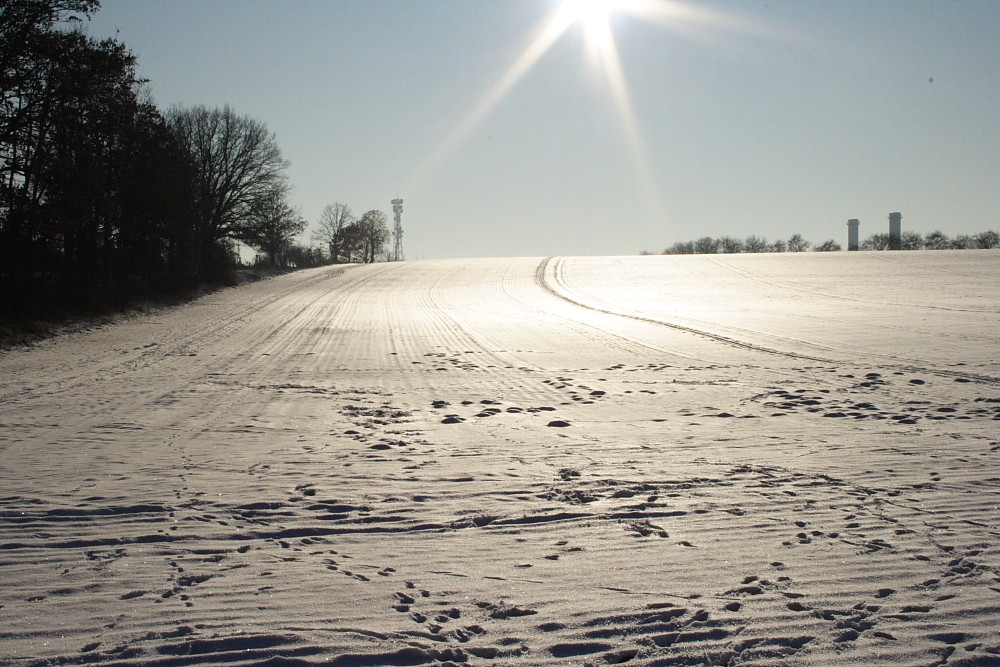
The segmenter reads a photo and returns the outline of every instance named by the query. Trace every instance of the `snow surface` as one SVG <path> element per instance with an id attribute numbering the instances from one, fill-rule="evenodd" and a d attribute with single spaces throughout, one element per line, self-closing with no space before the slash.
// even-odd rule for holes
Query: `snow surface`
<path id="1" fill-rule="evenodd" d="M 4 353 L 0 359 L 0 663 L 7 665 L 240 665 L 581 664 L 682 665 L 1000 665 L 1000 251 L 945 251 L 711 256 L 448 260 L 312 269 L 214 294 L 189 305 Z"/>

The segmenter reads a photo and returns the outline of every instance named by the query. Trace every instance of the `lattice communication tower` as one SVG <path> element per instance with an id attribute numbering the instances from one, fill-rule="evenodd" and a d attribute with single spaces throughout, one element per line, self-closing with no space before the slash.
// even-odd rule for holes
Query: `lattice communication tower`
<path id="1" fill-rule="evenodd" d="M 394 261 L 400 261 L 402 258 L 402 237 L 403 233 L 401 225 L 401 218 L 403 199 L 398 198 L 391 200 L 393 206 L 394 218 Z"/>

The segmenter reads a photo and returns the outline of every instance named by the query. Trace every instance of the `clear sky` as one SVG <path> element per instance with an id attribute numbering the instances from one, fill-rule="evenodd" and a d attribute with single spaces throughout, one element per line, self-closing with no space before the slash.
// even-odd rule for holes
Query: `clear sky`
<path id="1" fill-rule="evenodd" d="M 624 3 L 608 17 L 611 41 L 600 32 L 600 20 L 556 23 L 563 0 L 105 0 L 87 29 L 96 37 L 116 35 L 133 50 L 158 106 L 225 105 L 266 123 L 291 165 L 292 201 L 313 224 L 326 204 L 340 201 L 359 214 L 377 207 L 391 217 L 391 198 L 403 197 L 404 252 L 409 259 L 474 256 L 634 254 L 702 236 L 759 234 L 775 240 L 797 232 L 815 242 L 833 238 L 846 247 L 847 218 L 861 219 L 860 237 L 887 230 L 889 212 L 901 211 L 904 231 L 962 233 L 1000 229 L 1000 3 L 995 0 L 782 0 Z"/>

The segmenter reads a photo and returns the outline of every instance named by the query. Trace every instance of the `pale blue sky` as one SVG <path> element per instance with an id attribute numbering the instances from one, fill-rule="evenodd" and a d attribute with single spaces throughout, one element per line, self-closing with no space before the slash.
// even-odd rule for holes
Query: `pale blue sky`
<path id="1" fill-rule="evenodd" d="M 572 25 L 497 103 L 442 153 L 442 148 L 521 55 L 561 3 L 555 0 L 105 0 L 87 29 L 97 38 L 115 34 L 132 49 L 161 109 L 176 104 L 232 107 L 267 124 L 291 164 L 292 202 L 314 223 L 325 205 L 340 200 L 359 214 L 375 207 L 391 215 L 390 198 L 403 197 L 404 250 L 408 259 L 465 256 L 632 254 L 703 236 L 759 234 L 775 240 L 797 232 L 814 242 L 832 238 L 846 245 L 847 218 L 861 219 L 861 237 L 886 230 L 888 213 L 901 210 L 904 230 L 968 233 L 1000 228 L 1000 1 L 777 1 L 672 3 L 697 10 L 697 14 L 675 13 L 667 26 L 621 12 L 611 22 L 642 152 L 634 151 L 606 79 L 589 56 L 584 28 Z"/>

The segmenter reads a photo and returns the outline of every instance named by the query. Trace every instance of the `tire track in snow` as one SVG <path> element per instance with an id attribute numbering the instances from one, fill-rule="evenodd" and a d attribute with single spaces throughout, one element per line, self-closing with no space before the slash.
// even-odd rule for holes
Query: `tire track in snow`
<path id="1" fill-rule="evenodd" d="M 338 301 L 352 304 L 348 310 L 338 306 L 335 319 L 346 326 L 358 327 L 365 332 L 368 342 L 361 351 L 355 341 L 349 348 L 359 350 L 358 362 L 367 363 L 377 357 L 390 363 L 391 384 L 402 382 L 411 398 L 424 394 L 428 400 L 439 399 L 442 390 L 437 378 L 442 377 L 445 387 L 450 387 L 449 372 L 456 371 L 473 374 L 475 385 L 482 385 L 482 375 L 495 379 L 485 384 L 502 393 L 505 388 L 537 395 L 537 388 L 531 380 L 520 374 L 511 375 L 510 371 L 526 361 L 517 355 L 513 357 L 480 328 L 470 327 L 468 319 L 462 315 L 471 305 L 485 301 L 478 286 L 495 283 L 493 274 L 475 274 L 470 281 L 478 290 L 470 296 L 467 262 L 444 262 L 432 271 L 425 270 L 426 264 L 402 263 L 391 265 L 389 272 L 375 276 L 348 293 L 338 295 Z M 350 364 L 354 359 L 340 359 Z"/>
<path id="2" fill-rule="evenodd" d="M 237 294 L 252 294 L 250 300 L 230 306 L 222 316 L 181 328 L 173 328 L 157 331 L 157 340 L 149 346 L 126 351 L 112 347 L 102 349 L 94 356 L 62 362 L 58 368 L 48 368 L 45 376 L 25 387 L 0 387 L 0 401 L 10 401 L 57 392 L 70 392 L 98 381 L 110 379 L 131 373 L 161 361 L 167 357 L 183 354 L 193 344 L 203 345 L 223 339 L 233 331 L 245 325 L 251 314 L 261 312 L 295 293 L 344 274 L 345 267 L 315 271 L 307 275 L 294 274 L 245 286 L 236 290 L 225 290 L 184 305 L 179 308 L 198 308 L 201 300 L 231 298 Z M 169 317 L 177 308 L 166 308 L 142 317 L 147 318 Z M 54 339 L 43 344 L 52 346 L 59 345 L 61 339 Z M 84 332 L 73 337 L 90 335 Z M 124 322 L 109 326 L 128 325 Z"/>
<path id="3" fill-rule="evenodd" d="M 613 347 L 633 354 L 638 345 L 646 355 L 650 352 L 664 353 L 662 349 L 648 345 L 630 338 L 555 312 L 551 308 L 541 307 L 535 299 L 530 298 L 529 290 L 535 286 L 531 274 L 520 267 L 507 265 L 499 278 L 484 284 L 489 290 L 489 303 L 496 305 L 490 308 L 496 313 L 510 312 L 511 316 L 517 316 L 520 328 L 532 330 L 535 341 L 550 332 L 560 336 L 560 342 L 553 344 L 560 347 L 565 344 L 562 339 L 568 327 L 593 345 L 596 332 L 602 339 L 598 346 L 602 351 L 608 347 Z M 460 327 L 470 332 L 475 330 L 477 337 L 490 341 L 493 347 L 503 346 L 496 330 L 489 327 L 475 326 L 477 320 L 449 314 L 450 319 L 457 322 Z M 519 365 L 532 365 L 529 359 L 516 355 L 513 359 L 504 359 L 503 363 Z M 551 372 L 551 368 L 534 365 L 535 370 Z M 551 327 L 553 318 L 559 318 L 559 327 Z M 481 300 L 483 295 L 472 293 L 472 297 Z M 510 307 L 501 307 L 504 301 L 510 302 Z M 529 314 L 534 318 L 529 321 L 524 318 Z M 438 307 L 444 306 L 444 302 L 437 302 Z M 463 324 L 458 319 L 466 320 Z"/>
<path id="4" fill-rule="evenodd" d="M 690 361 L 703 361 L 700 357 L 653 345 L 641 340 L 608 330 L 599 326 L 540 307 L 537 302 L 526 298 L 524 292 L 514 289 L 513 281 L 507 281 L 504 285 L 503 294 L 507 297 L 517 302 L 523 307 L 544 315 L 548 318 L 559 318 L 565 326 L 582 335 L 592 339 L 595 335 L 601 337 L 601 344 L 610 348 L 615 348 L 627 353 L 635 353 L 637 348 L 644 353 L 652 352 L 670 355 Z M 536 276 L 534 283 L 536 287 L 540 287 L 549 295 L 554 296 L 564 303 L 568 300 L 559 295 L 554 295 L 552 291 L 538 281 Z"/>
<path id="5" fill-rule="evenodd" d="M 755 344 L 700 329 L 645 316 L 605 308 L 585 303 L 570 296 L 572 290 L 561 277 L 563 259 L 550 257 L 543 260 L 536 269 L 536 282 L 545 290 L 557 298 L 585 309 L 658 325 L 710 339 L 734 347 L 795 359 L 814 361 L 826 364 L 843 365 L 843 361 L 786 351 Z M 896 363 L 876 363 L 879 368 L 896 370 L 906 372 L 931 374 L 961 381 L 968 380 L 983 384 L 993 385 L 1000 384 L 1000 378 L 966 370 L 961 371 L 921 366 L 918 359 L 885 355 Z M 552 281 L 547 277 L 549 264 L 552 264 Z"/>
<path id="6" fill-rule="evenodd" d="M 489 303 L 489 314 L 508 313 L 520 322 L 520 302 L 510 297 L 512 285 L 525 275 L 523 269 L 505 264 L 499 271 L 472 281 L 462 279 L 467 268 L 463 262 L 448 272 L 440 272 L 434 282 L 418 292 L 416 302 L 421 307 L 420 314 L 436 323 L 432 333 L 438 337 L 451 342 L 455 351 L 449 361 L 456 364 L 459 355 L 474 352 L 484 356 L 489 363 L 483 364 L 468 362 L 476 371 L 486 373 L 491 380 L 478 384 L 492 388 L 491 393 L 478 395 L 476 399 L 500 401 L 513 400 L 515 408 L 534 402 L 542 405 L 564 400 L 565 396 L 556 388 L 543 382 L 540 372 L 549 372 L 548 368 L 533 362 L 526 349 L 518 349 L 491 325 L 483 326 L 481 320 L 482 312 L 468 309 L 467 305 Z M 453 289 L 449 291 L 446 283 L 453 280 Z M 504 304 L 505 299 L 515 307 Z"/>
<path id="7" fill-rule="evenodd" d="M 60 373 L 41 377 L 36 384 L 0 397 L 8 405 L 21 405 L 21 418 L 44 429 L 57 428 L 60 421 L 44 412 L 36 415 L 35 402 L 38 398 L 80 395 L 91 403 L 84 418 L 75 418 L 71 438 L 82 447 L 96 446 L 127 427 L 160 430 L 169 446 L 206 430 L 245 398 L 253 382 L 238 385 L 216 395 L 214 404 L 202 404 L 196 413 L 183 415 L 176 423 L 165 408 L 175 402 L 187 403 L 190 397 L 204 391 L 205 384 L 228 384 L 224 378 L 237 372 L 241 378 L 267 377 L 283 362 L 272 353 L 300 343 L 302 335 L 312 331 L 296 324 L 315 305 L 315 298 L 304 302 L 293 297 L 320 283 L 344 275 L 343 267 L 333 271 L 325 270 L 283 281 L 279 279 L 257 284 L 258 290 L 248 290 L 255 296 L 242 308 L 241 303 L 218 305 L 199 301 L 182 307 L 188 312 L 203 306 L 222 314 L 192 323 L 189 318 L 160 328 L 156 333 L 159 340 L 151 350 L 141 349 L 138 357 L 113 345 L 97 356 L 77 361 L 68 376 Z M 254 321 L 265 324 L 264 332 L 242 338 L 250 344 L 235 350 L 229 342 L 233 333 L 253 326 Z M 133 424 L 130 416 L 141 406 L 156 406 L 157 423 Z M 198 356 L 193 362 L 175 366 L 168 362 L 174 357 Z M 216 293 L 218 299 L 230 299 L 239 295 L 240 290 Z M 132 392 L 127 401 L 117 400 L 122 391 Z M 159 382 L 149 383 L 149 376 L 158 376 Z M 346 284 L 356 283 L 359 279 L 353 276 Z M 292 308 L 291 316 L 280 312 Z"/>
<path id="8" fill-rule="evenodd" d="M 557 289 L 553 282 L 564 290 L 570 291 L 561 278 L 562 259 L 549 257 L 542 260 L 536 269 L 535 278 L 538 285 L 555 297 L 585 309 L 665 327 L 715 341 L 736 348 L 791 358 L 827 363 L 838 363 L 831 359 L 812 356 L 766 347 L 699 329 L 644 316 L 602 308 L 582 302 Z M 555 259 L 552 271 L 552 281 L 547 277 L 549 264 Z"/>

